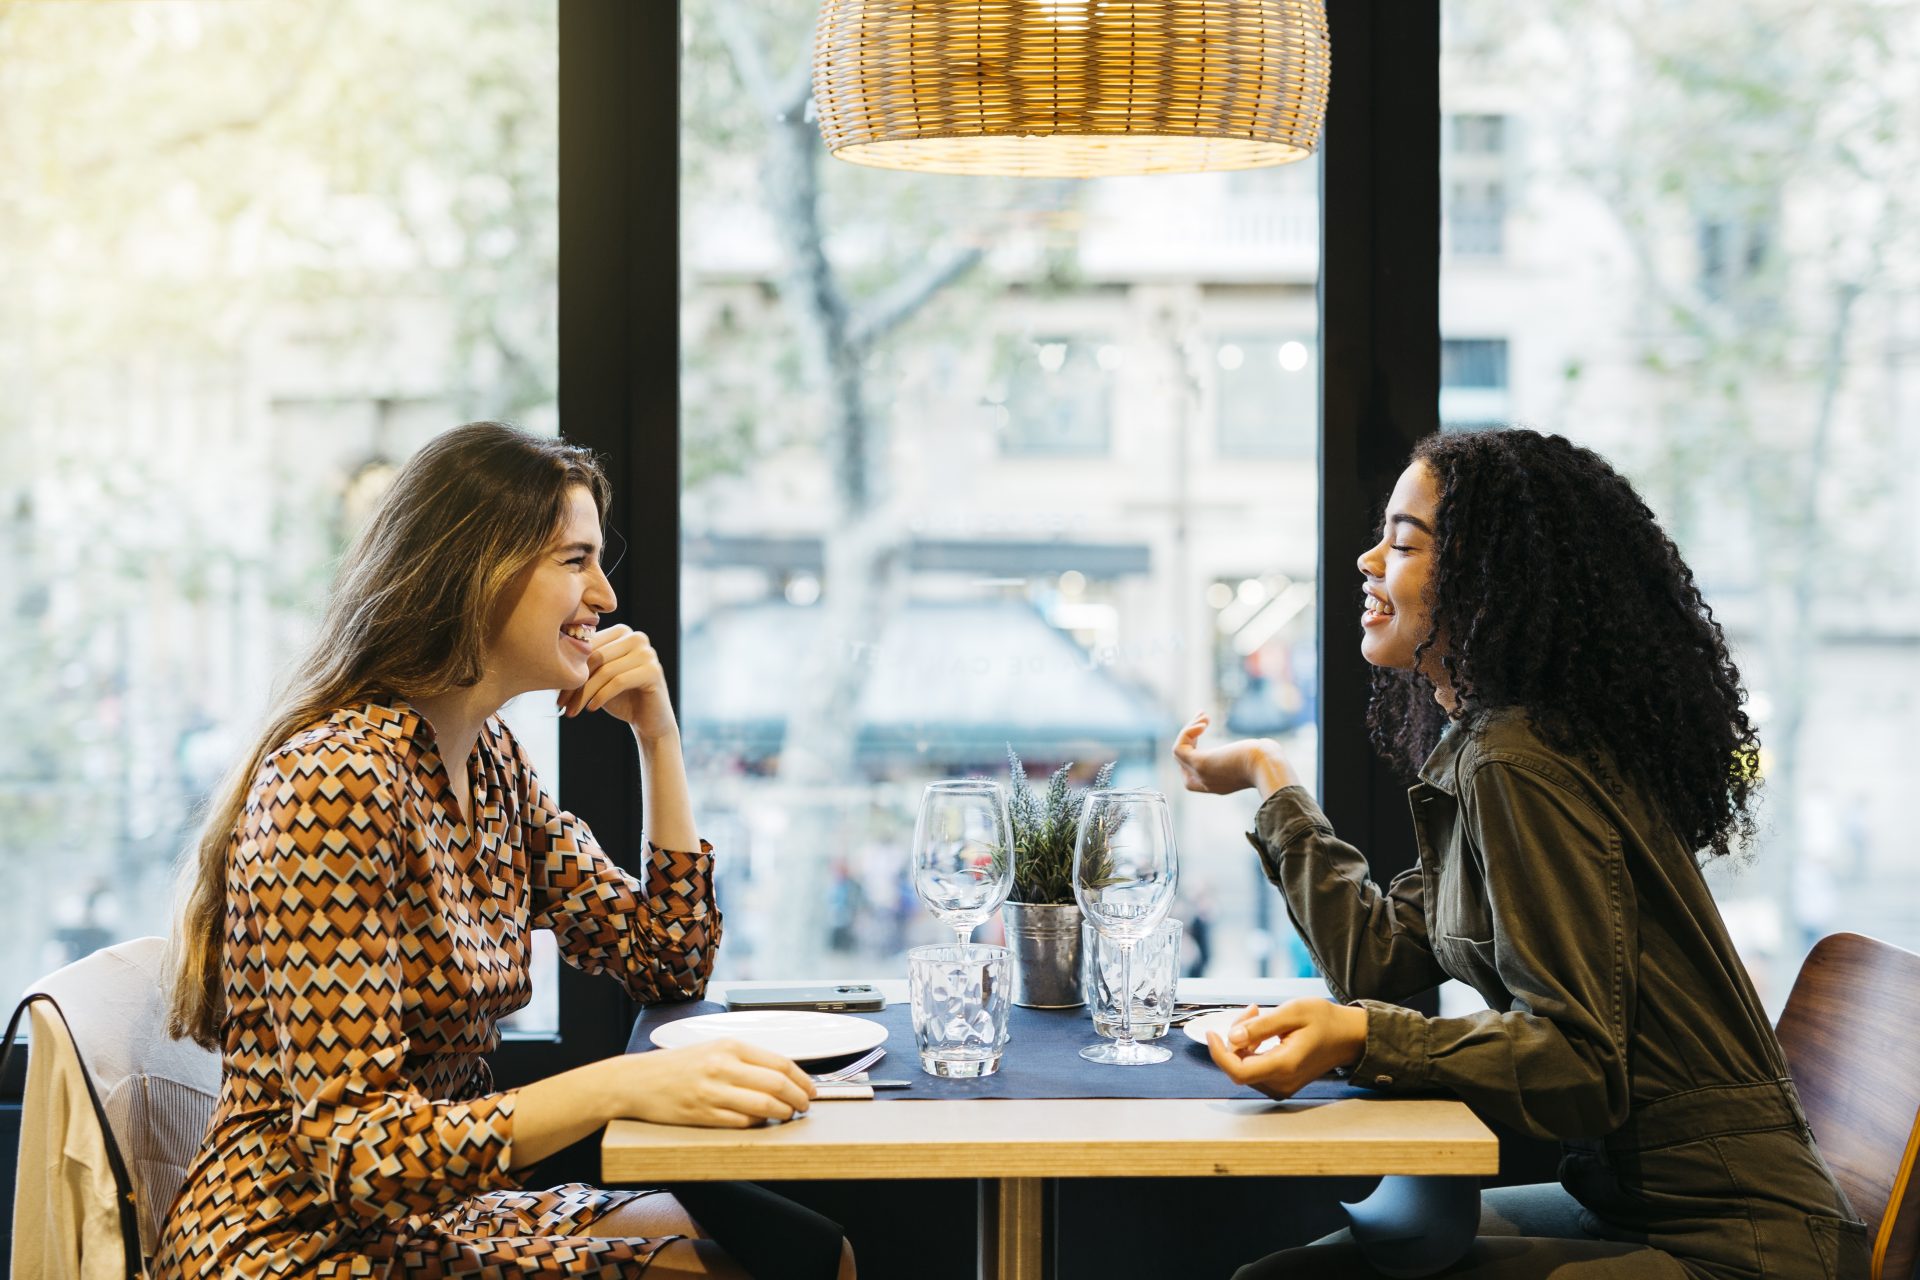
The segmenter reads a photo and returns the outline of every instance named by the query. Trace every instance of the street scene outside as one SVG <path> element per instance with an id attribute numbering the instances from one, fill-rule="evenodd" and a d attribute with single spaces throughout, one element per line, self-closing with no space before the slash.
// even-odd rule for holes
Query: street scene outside
<path id="1" fill-rule="evenodd" d="M 1357 575 L 1316 584 L 1319 163 L 1229 174 L 1060 183 L 862 171 L 824 156 L 806 106 L 809 6 L 786 0 L 691 0 L 682 7 L 683 719 L 703 828 L 719 849 L 730 977 L 898 973 L 904 947 L 939 935 L 902 875 L 920 787 L 938 776 L 1002 776 L 1010 744 L 1038 779 L 1068 760 L 1175 796 L 1190 972 L 1298 974 L 1308 963 L 1243 839 L 1252 800 L 1181 796 L 1167 753 L 1177 725 L 1205 708 L 1226 733 L 1277 736 L 1313 780 L 1316 611 L 1357 615 Z M 9 734 L 0 743 L 0 976 L 13 989 L 109 940 L 165 930 L 173 856 L 313 616 L 334 560 L 394 466 L 435 431 L 480 416 L 562 431 L 555 404 L 556 12 L 513 0 L 292 0 L 272 6 L 132 1 L 0 8 L 0 321 L 0 646 Z M 1920 863 L 1900 822 L 1907 734 L 1920 705 L 1920 590 L 1898 564 L 1903 524 L 1920 505 L 1920 155 L 1920 28 L 1910 3 L 1623 5 L 1450 0 L 1444 11 L 1442 384 L 1435 420 L 1451 428 L 1518 421 L 1593 444 L 1629 473 L 1680 543 L 1730 634 L 1767 747 L 1762 839 L 1713 880 L 1743 952 L 1774 1007 L 1811 938 L 1844 927 L 1920 947 Z M 516 726 L 552 779 L 556 722 L 526 714 Z M 622 619 L 645 629 L 647 601 L 626 600 Z"/>
<path id="2" fill-rule="evenodd" d="M 720 969 L 731 976 L 894 971 L 906 946 L 940 936 L 905 875 L 920 788 L 936 777 L 1004 776 L 1010 746 L 1038 780 L 1070 761 L 1081 784 L 1112 760 L 1121 784 L 1157 786 L 1174 800 L 1191 971 L 1296 972 L 1305 961 L 1243 838 L 1250 806 L 1182 794 L 1168 755 L 1176 727 L 1203 706 L 1230 732 L 1280 736 L 1310 774 L 1315 754 L 1318 162 L 1222 174 L 1081 181 L 990 179 L 865 170 L 827 157 L 809 119 L 807 7 L 768 2 L 686 7 L 682 78 L 684 669 L 682 706 L 696 786 L 729 859 L 720 885 L 731 926 Z"/>
<path id="3" fill-rule="evenodd" d="M 1175 794 L 1192 970 L 1302 973 L 1307 961 L 1242 839 L 1252 802 L 1181 797 L 1166 755 L 1174 727 L 1201 708 L 1232 734 L 1274 734 L 1311 767 L 1315 697 L 1312 613 L 1357 607 L 1357 578 L 1314 583 L 1317 165 L 1221 175 L 1060 183 L 877 173 L 830 161 L 806 121 L 805 24 L 794 6 L 740 1 L 687 9 L 682 95 L 686 690 L 702 791 L 731 836 L 735 945 L 722 963 L 746 975 L 770 952 L 793 972 L 870 972 L 936 933 L 902 874 L 919 786 L 933 777 L 995 774 L 1008 742 L 1039 769 L 1119 760 L 1123 778 Z M 1916 945 L 1920 866 L 1900 841 L 1898 762 L 1920 690 L 1920 594 L 1887 557 L 1920 492 L 1920 281 L 1913 228 L 1916 32 L 1910 4 L 1633 6 L 1457 0 L 1443 10 L 1442 427 L 1526 424 L 1593 444 L 1631 476 L 1683 548 L 1731 637 L 1768 750 L 1761 839 L 1711 876 L 1739 943 L 1775 1008 L 1812 938 L 1845 927 Z"/>

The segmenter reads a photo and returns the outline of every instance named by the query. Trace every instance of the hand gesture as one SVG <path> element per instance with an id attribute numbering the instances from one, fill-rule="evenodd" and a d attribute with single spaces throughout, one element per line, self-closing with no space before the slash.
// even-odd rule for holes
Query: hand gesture
<path id="1" fill-rule="evenodd" d="M 610 1060 L 621 1070 L 612 1109 L 613 1115 L 656 1123 L 708 1127 L 742 1128 L 790 1119 L 806 1110 L 817 1092 L 810 1078 L 792 1061 L 776 1053 L 737 1041 L 721 1040 L 670 1050 L 657 1050 Z"/>
<path id="2" fill-rule="evenodd" d="M 1199 740 L 1210 725 L 1210 717 L 1203 711 L 1195 716 L 1179 734 L 1172 750 L 1189 791 L 1229 795 L 1251 786 L 1259 789 L 1263 795 L 1297 780 L 1273 739 L 1243 739 L 1208 748 L 1199 747 Z"/>
<path id="3" fill-rule="evenodd" d="M 658 739 L 678 730 L 659 657 L 645 634 L 621 624 L 594 632 L 587 680 L 580 688 L 560 693 L 559 702 L 564 715 L 577 716 L 583 712 L 604 709 L 631 725 L 643 738 Z"/>
<path id="4" fill-rule="evenodd" d="M 1293 1000 L 1263 1013 L 1251 1005 L 1235 1021 L 1226 1036 L 1210 1031 L 1207 1042 L 1214 1062 L 1238 1083 L 1248 1085 L 1273 1098 L 1284 1099 L 1335 1068 L 1355 1064 L 1366 1048 L 1367 1010 L 1310 998 Z M 1280 1043 L 1262 1053 L 1257 1048 L 1270 1037 L 1280 1036 Z"/>

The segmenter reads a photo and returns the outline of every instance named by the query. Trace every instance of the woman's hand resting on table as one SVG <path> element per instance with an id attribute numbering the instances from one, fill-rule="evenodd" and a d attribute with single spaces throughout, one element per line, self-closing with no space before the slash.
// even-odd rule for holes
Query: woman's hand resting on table
<path id="1" fill-rule="evenodd" d="M 1227 1034 L 1209 1032 L 1208 1043 L 1213 1061 L 1238 1083 L 1248 1085 L 1276 1099 L 1284 1099 L 1335 1068 L 1354 1065 L 1364 1053 L 1367 1033 L 1367 1013 L 1364 1008 L 1310 998 L 1293 1000 L 1264 1012 L 1251 1005 L 1234 1021 Z M 1280 1043 L 1262 1054 L 1256 1048 L 1270 1037 L 1280 1036 Z"/>
<path id="2" fill-rule="evenodd" d="M 655 1123 L 707 1127 L 746 1128 L 773 1120 L 788 1120 L 807 1109 L 817 1092 L 809 1076 L 792 1061 L 776 1053 L 737 1041 L 721 1040 L 681 1048 L 622 1055 L 603 1064 L 612 1071 L 608 1099 L 608 1118 L 629 1118 Z"/>
<path id="3" fill-rule="evenodd" d="M 518 1088 L 514 1111 L 511 1169 L 525 1169 L 618 1118 L 685 1126 L 743 1128 L 789 1118 L 805 1111 L 817 1092 L 809 1077 L 784 1056 L 735 1041 L 717 1041 L 682 1048 L 620 1055 L 575 1068 Z"/>
<path id="4" fill-rule="evenodd" d="M 1299 781 L 1274 739 L 1242 739 L 1203 749 L 1198 741 L 1210 725 L 1210 717 L 1204 712 L 1197 714 L 1178 735 L 1173 750 L 1189 791 L 1227 795 L 1253 786 L 1263 798 L 1284 786 L 1295 785 Z"/>

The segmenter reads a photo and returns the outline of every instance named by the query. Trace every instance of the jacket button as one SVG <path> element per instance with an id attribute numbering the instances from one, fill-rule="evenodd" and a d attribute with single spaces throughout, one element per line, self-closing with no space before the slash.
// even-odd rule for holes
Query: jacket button
<path id="1" fill-rule="evenodd" d="M 1380 1074 L 1375 1077 L 1375 1082 L 1376 1086 L 1383 1088 L 1391 1087 L 1393 1083 L 1393 1076 L 1385 1074 Z"/>

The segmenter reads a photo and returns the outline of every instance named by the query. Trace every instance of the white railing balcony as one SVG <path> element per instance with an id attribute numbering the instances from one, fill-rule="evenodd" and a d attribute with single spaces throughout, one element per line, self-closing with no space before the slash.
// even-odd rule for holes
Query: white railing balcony
<path id="1" fill-rule="evenodd" d="M 1079 263 L 1084 275 L 1093 280 L 1179 280 L 1275 283 L 1311 283 L 1317 278 L 1320 254 L 1318 201 L 1311 194 L 1221 194 L 1211 200 L 1125 199 L 1098 198 L 1091 203 L 1079 247 Z"/>
<path id="2" fill-rule="evenodd" d="M 1133 179 L 1109 180 L 1086 194 L 1077 246 L 1077 260 L 1086 279 L 1100 282 L 1186 282 L 1313 283 L 1319 267 L 1319 204 L 1311 189 L 1297 192 L 1234 192 L 1219 180 L 1230 175 L 1208 174 L 1180 184 L 1160 177 L 1158 187 Z M 744 200 L 707 206 L 683 221 L 685 258 L 694 275 L 705 278 L 768 279 L 782 270 L 783 252 L 771 218 L 757 201 Z M 872 261 L 877 248 L 873 226 L 839 227 L 829 239 L 828 254 L 843 265 Z M 1042 256 L 1037 238 L 1005 235 L 994 258 L 1000 274 L 1019 276 L 1037 270 Z"/>

